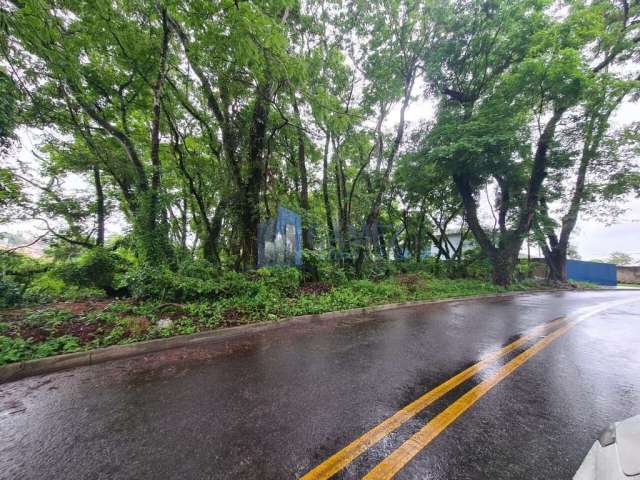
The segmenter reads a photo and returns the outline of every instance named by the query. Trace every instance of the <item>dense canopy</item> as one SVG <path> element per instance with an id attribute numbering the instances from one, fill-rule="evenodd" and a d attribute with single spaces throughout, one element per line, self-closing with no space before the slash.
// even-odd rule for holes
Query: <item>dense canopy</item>
<path id="1" fill-rule="evenodd" d="M 462 258 L 462 238 L 472 238 L 490 265 L 493 281 L 503 286 L 512 280 L 525 239 L 541 246 L 554 280 L 565 280 L 570 237 L 580 212 L 592 213 L 639 190 L 638 125 L 611 125 L 618 106 L 635 100 L 640 90 L 640 3 L 635 0 L 353 0 L 341 1 L 117 0 L 106 2 L 71 0 L 0 0 L 0 155 L 0 222 L 39 218 L 53 255 L 65 259 L 96 249 L 118 252 L 137 264 L 177 270 L 188 259 L 206 259 L 212 269 L 246 271 L 257 267 L 259 226 L 283 206 L 301 215 L 305 273 L 317 277 L 321 261 L 359 277 L 381 262 L 421 262 L 433 243 L 437 259 L 455 262 Z M 43 133 L 28 169 L 12 161 L 20 131 L 27 129 Z M 120 225 L 121 235 L 110 235 L 109 225 Z M 480 214 L 488 206 L 492 217 Z"/>

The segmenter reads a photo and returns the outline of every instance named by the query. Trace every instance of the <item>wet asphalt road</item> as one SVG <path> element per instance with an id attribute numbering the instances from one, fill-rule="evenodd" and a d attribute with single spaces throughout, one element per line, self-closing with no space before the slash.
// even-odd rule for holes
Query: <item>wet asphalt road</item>
<path id="1" fill-rule="evenodd" d="M 397 474 L 398 479 L 570 479 L 599 432 L 608 424 L 640 413 L 640 292 L 606 291 L 533 294 L 405 308 L 329 321 L 298 322 L 231 339 L 37 377 L 0 385 L 0 479 L 283 479 L 299 477 L 416 398 L 533 327 L 592 305 L 637 297 L 638 302 L 613 307 L 577 325 L 504 379 L 438 436 Z M 379 442 L 333 478 L 360 478 L 458 397 L 495 371 L 494 367 L 459 386 Z M 498 368 L 527 346 L 495 363 Z"/>

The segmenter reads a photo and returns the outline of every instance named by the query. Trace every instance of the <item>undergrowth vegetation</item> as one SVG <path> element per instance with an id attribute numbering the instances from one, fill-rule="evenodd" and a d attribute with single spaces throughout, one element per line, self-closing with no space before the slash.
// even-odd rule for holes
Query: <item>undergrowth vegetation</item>
<path id="1" fill-rule="evenodd" d="M 355 278 L 351 269 L 319 257 L 314 259 L 313 277 L 294 267 L 264 268 L 245 273 L 217 269 L 205 260 L 187 259 L 172 270 L 132 261 L 124 253 L 93 249 L 70 261 L 50 263 L 16 255 L 2 255 L 0 286 L 0 364 L 169 336 L 189 334 L 212 329 L 306 314 L 312 314 L 391 303 L 465 296 L 542 287 L 540 283 L 527 278 L 530 270 L 526 264 L 521 265 L 521 281 L 506 288 L 491 284 L 489 265 L 481 255 L 470 253 L 463 261 L 449 262 L 432 259 L 422 262 L 372 262 L 366 267 L 367 277 Z"/>

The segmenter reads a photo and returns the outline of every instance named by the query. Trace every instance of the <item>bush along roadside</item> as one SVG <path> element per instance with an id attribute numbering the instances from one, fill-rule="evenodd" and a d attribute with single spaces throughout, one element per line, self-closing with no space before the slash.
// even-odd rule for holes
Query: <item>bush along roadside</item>
<path id="1" fill-rule="evenodd" d="M 67 260 L 55 262 L 28 258 L 20 255 L 0 255 L 0 365 L 15 362 L 61 354 L 178 335 L 184 335 L 226 327 L 307 314 L 315 314 L 384 304 L 546 288 L 544 283 L 527 279 L 529 267 L 525 264 L 519 281 L 505 288 L 489 283 L 490 269 L 483 256 L 471 252 L 461 261 L 441 261 L 431 258 L 419 263 L 411 262 L 372 261 L 366 264 L 364 277 L 356 278 L 349 265 L 338 266 L 329 259 L 316 255 L 305 260 L 313 265 L 312 274 L 292 267 L 264 268 L 244 273 L 217 267 L 205 260 L 188 258 L 171 267 L 141 263 L 125 247 L 112 251 L 95 247 Z"/>
<path id="2" fill-rule="evenodd" d="M 225 327 L 306 314 L 312 314 L 399 302 L 457 297 L 541 288 L 541 284 L 534 282 L 515 284 L 506 289 L 478 279 L 447 279 L 435 278 L 424 272 L 396 275 L 379 281 L 365 280 L 353 280 L 339 284 L 320 282 L 301 283 L 300 273 L 294 268 L 259 270 L 249 275 L 234 274 L 217 284 L 178 286 L 172 281 L 169 286 L 159 281 L 160 289 L 171 289 L 172 301 L 145 299 L 144 289 L 158 289 L 158 283 L 139 281 L 139 296 L 133 299 L 119 300 L 94 299 L 71 302 L 60 302 L 42 306 L 0 310 L 0 365 L 15 362 L 61 354 L 178 335 L 183 335 Z M 192 301 L 190 292 L 194 289 L 208 300 Z M 162 292 L 153 291 L 154 297 Z"/>

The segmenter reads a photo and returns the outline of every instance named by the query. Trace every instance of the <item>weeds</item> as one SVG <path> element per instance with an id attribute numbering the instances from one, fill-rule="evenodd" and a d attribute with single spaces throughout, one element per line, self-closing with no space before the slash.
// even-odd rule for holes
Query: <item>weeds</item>
<path id="1" fill-rule="evenodd" d="M 222 327 L 260 321 L 268 321 L 291 316 L 365 307 L 389 303 L 445 298 L 537 288 L 541 285 L 533 281 L 512 285 L 507 289 L 496 286 L 482 279 L 461 278 L 457 279 L 442 278 L 431 271 L 419 270 L 388 276 L 380 275 L 381 280 L 365 279 L 332 282 L 329 275 L 325 275 L 322 281 L 303 285 L 299 271 L 294 269 L 262 269 L 249 274 L 226 273 L 221 277 L 214 277 L 198 262 L 182 270 L 191 274 L 189 282 L 203 282 L 211 296 L 197 301 L 175 302 L 175 297 L 159 299 L 114 300 L 105 304 L 82 304 L 74 303 L 72 308 L 65 307 L 64 303 L 4 317 L 0 310 L 0 364 L 8 363 L 66 353 L 177 335 L 186 335 Z M 171 279 L 172 285 L 166 291 L 181 292 L 176 298 L 192 298 L 182 279 Z M 158 328 L 160 319 L 170 319 L 171 328 Z M 200 292 L 203 283 L 199 283 L 195 291 Z M 157 291 L 157 285 L 151 289 Z"/>

